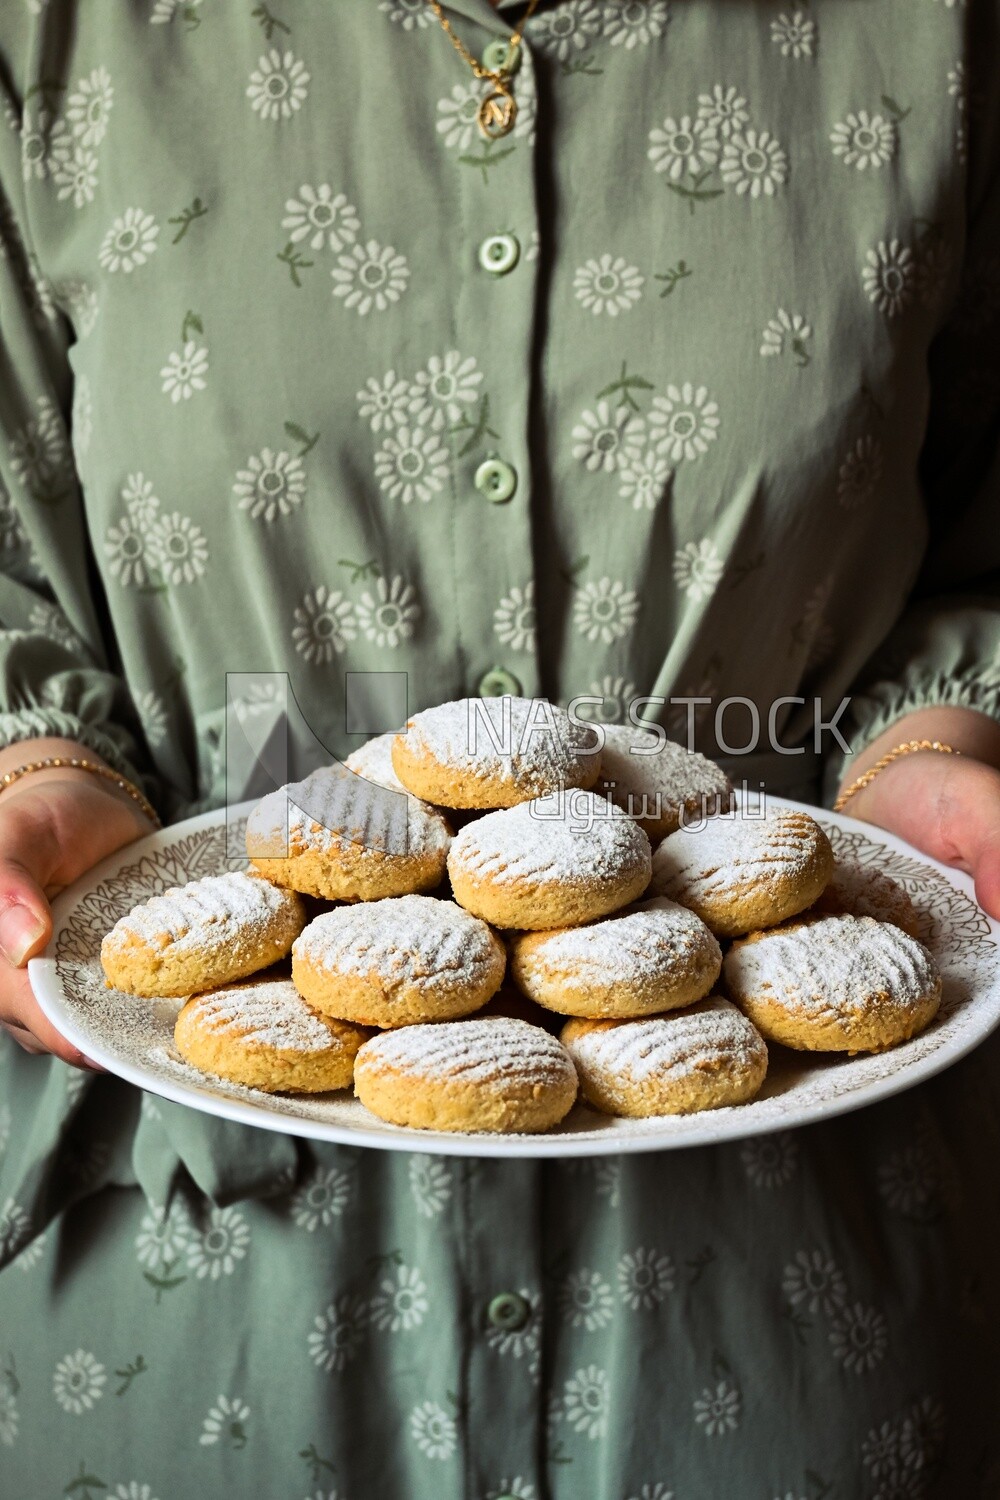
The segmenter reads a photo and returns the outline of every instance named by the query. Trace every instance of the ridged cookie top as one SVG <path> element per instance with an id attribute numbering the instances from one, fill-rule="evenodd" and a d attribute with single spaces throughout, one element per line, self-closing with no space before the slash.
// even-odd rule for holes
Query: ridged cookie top
<path id="1" fill-rule="evenodd" d="M 245 948 L 257 933 L 269 938 L 276 928 L 288 928 L 289 936 L 301 928 L 305 914 L 299 897 L 262 878 L 239 872 L 227 872 L 173 887 L 139 905 L 120 919 L 103 939 L 110 951 L 124 943 L 139 941 L 159 950 L 169 943 L 179 952 L 194 952 L 210 946 L 214 948 L 238 939 Z"/>
<path id="2" fill-rule="evenodd" d="M 412 715 L 400 737 L 409 756 L 424 758 L 450 773 L 480 778 L 491 784 L 507 785 L 523 799 L 545 795 L 562 787 L 589 784 L 594 777 L 596 754 L 589 753 L 596 741 L 589 726 L 575 723 L 564 709 L 543 699 L 507 696 L 487 698 L 459 698 Z"/>
<path id="3" fill-rule="evenodd" d="M 722 1059 L 747 1069 L 756 1067 L 767 1057 L 766 1044 L 757 1029 L 730 1001 L 718 996 L 711 996 L 683 1010 L 641 1019 L 594 1022 L 571 1021 L 562 1033 L 567 1049 L 582 1070 L 591 1068 L 620 1078 L 626 1082 L 642 1082 L 651 1078 L 676 1079 L 714 1066 Z"/>
<path id="4" fill-rule="evenodd" d="M 319 851 L 350 846 L 388 856 L 415 856 L 440 854 L 450 844 L 450 829 L 441 815 L 406 792 L 395 792 L 337 763 L 314 771 L 301 781 L 290 783 L 261 799 L 248 818 L 246 834 L 248 853 L 256 857 L 280 857 L 307 849 Z"/>
<path id="5" fill-rule="evenodd" d="M 884 872 L 848 857 L 838 857 L 832 875 L 817 904 L 817 908 L 830 912 L 844 912 L 857 916 L 868 916 L 893 923 L 915 936 L 920 932 L 920 915 L 906 890 Z"/>
<path id="6" fill-rule="evenodd" d="M 817 1018 L 863 1010 L 875 995 L 886 993 L 897 1007 L 920 1009 L 939 984 L 939 971 L 928 949 L 896 925 L 865 916 L 827 915 L 772 929 L 734 943 L 724 961 L 725 979 L 734 994 L 805 1012 Z"/>
<path id="7" fill-rule="evenodd" d="M 574 927 L 530 934 L 525 943 L 524 961 L 530 971 L 542 969 L 566 973 L 569 981 L 603 986 L 618 983 L 634 985 L 661 977 L 666 965 L 690 963 L 705 955 L 714 955 L 721 967 L 721 951 L 717 941 L 697 914 L 666 898 L 654 898 L 602 919 Z"/>
<path id="8" fill-rule="evenodd" d="M 806 876 L 821 849 L 829 846 L 824 832 L 812 817 L 798 810 L 779 808 L 762 817 L 749 816 L 739 808 L 734 814 L 708 818 L 703 824 L 679 828 L 662 841 L 653 856 L 652 890 L 681 900 L 717 901 L 746 888 L 784 885 Z"/>
<path id="9" fill-rule="evenodd" d="M 726 811 L 730 805 L 733 789 L 729 777 L 714 761 L 669 739 L 661 743 L 653 731 L 629 725 L 605 725 L 600 775 L 594 789 L 611 798 L 633 816 L 659 818 L 678 808 L 697 807 L 700 812 L 702 798 L 706 799 L 705 812 Z M 644 812 L 643 795 L 647 798 Z"/>
<path id="10" fill-rule="evenodd" d="M 356 1071 L 403 1073 L 414 1078 L 449 1079 L 472 1083 L 514 1078 L 527 1084 L 545 1087 L 575 1082 L 575 1068 L 567 1051 L 555 1037 L 529 1022 L 507 1017 L 485 1017 L 466 1020 L 413 1025 L 381 1033 L 363 1044 L 357 1056 Z"/>
<path id="11" fill-rule="evenodd" d="M 397 792 L 406 793 L 406 789 L 398 777 L 392 763 L 392 744 L 396 737 L 395 732 L 389 732 L 373 738 L 350 753 L 344 763 L 348 769 L 367 780 Z"/>
<path id="12" fill-rule="evenodd" d="M 187 1003 L 188 1018 L 203 1031 L 264 1047 L 301 1052 L 324 1052 L 343 1045 L 343 1038 L 336 1029 L 339 1024 L 345 1033 L 358 1032 L 359 1028 L 349 1028 L 343 1023 L 328 1024 L 309 1007 L 288 979 L 273 979 L 227 986 L 198 995 Z"/>
<path id="13" fill-rule="evenodd" d="M 599 886 L 627 877 L 651 861 L 649 839 L 640 825 L 604 797 L 577 789 L 560 798 L 543 797 L 486 814 L 463 828 L 453 841 L 448 860 L 449 871 L 502 886 L 523 883 L 572 883 L 575 887 Z"/>
<path id="14" fill-rule="evenodd" d="M 418 894 L 347 905 L 313 918 L 291 948 L 294 961 L 304 962 L 333 976 L 340 974 L 373 978 L 389 993 L 397 986 L 465 991 L 481 986 L 494 976 L 498 985 L 505 961 L 502 946 L 487 924 L 452 902 Z"/>

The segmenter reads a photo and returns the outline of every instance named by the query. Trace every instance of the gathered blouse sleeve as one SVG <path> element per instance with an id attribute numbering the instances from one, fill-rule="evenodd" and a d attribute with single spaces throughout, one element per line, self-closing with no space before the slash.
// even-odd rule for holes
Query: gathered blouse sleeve
<path id="1" fill-rule="evenodd" d="M 828 760 L 825 793 L 830 801 L 856 754 L 905 714 L 933 705 L 968 706 L 1000 719 L 1000 95 L 987 77 L 973 73 L 976 56 L 995 60 L 1000 9 L 992 5 L 973 12 L 971 23 L 992 32 L 970 49 L 970 66 L 954 80 L 960 108 L 957 148 L 966 165 L 965 247 L 953 305 L 927 352 L 930 395 L 925 440 L 919 456 L 918 475 L 926 501 L 927 543 L 923 566 L 907 606 L 857 679 L 843 724 L 853 754 L 833 753 Z"/>
<path id="2" fill-rule="evenodd" d="M 32 163 L 22 156 L 23 87 L 19 79 L 31 42 L 27 18 L 6 17 L 0 61 L 0 748 L 38 735 L 76 739 L 156 797 L 156 780 L 149 775 L 129 693 L 115 663 L 104 618 L 103 597 L 94 573 L 74 448 L 90 419 L 81 402 L 74 402 L 70 351 L 75 330 L 57 303 L 58 291 L 42 272 L 32 244 L 30 190 Z M 18 25 L 24 28 L 23 46 L 18 45 Z"/>

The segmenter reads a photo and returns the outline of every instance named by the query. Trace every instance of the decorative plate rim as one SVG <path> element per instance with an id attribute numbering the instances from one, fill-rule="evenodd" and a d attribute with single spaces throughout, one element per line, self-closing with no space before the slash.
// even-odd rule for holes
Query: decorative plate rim
<path id="1" fill-rule="evenodd" d="M 66 993 L 71 965 L 86 960 L 71 953 L 74 914 L 86 931 L 80 912 L 103 886 L 128 878 L 149 880 L 158 860 L 184 873 L 177 848 L 196 849 L 198 836 L 238 828 L 257 800 L 211 810 L 151 834 L 102 861 L 53 902 L 53 936 L 43 955 L 28 961 L 29 980 L 44 1014 L 73 1045 L 111 1072 L 153 1094 L 235 1122 L 298 1136 L 374 1148 L 459 1156 L 522 1157 L 581 1157 L 672 1149 L 744 1139 L 812 1123 L 861 1108 L 926 1081 L 972 1051 L 1000 1024 L 1000 926 L 975 904 L 972 879 L 929 858 L 893 835 L 844 815 L 768 794 L 769 805 L 801 809 L 816 817 L 842 849 L 865 850 L 906 869 L 901 881 L 926 885 L 942 901 L 956 893 L 976 915 L 976 936 L 952 938 L 946 952 L 961 965 L 962 958 L 985 966 L 990 981 L 969 1008 L 952 1003 L 947 1016 L 912 1041 L 882 1054 L 847 1059 L 816 1054 L 796 1058 L 801 1073 L 816 1078 L 821 1067 L 834 1082 L 806 1100 L 777 1093 L 735 1107 L 641 1121 L 615 1121 L 578 1104 L 570 1120 L 584 1115 L 598 1122 L 590 1131 L 564 1128 L 538 1135 L 434 1132 L 394 1126 L 376 1119 L 349 1095 L 341 1102 L 359 1119 L 341 1123 L 301 1112 L 321 1105 L 321 1096 L 273 1096 L 196 1077 L 193 1070 L 172 1062 L 178 1077 L 166 1075 L 149 1060 L 135 1060 L 86 1025 L 81 1003 Z M 768 1104 L 788 1096 L 788 1109 Z M 937 954 L 947 975 L 950 962 Z"/>

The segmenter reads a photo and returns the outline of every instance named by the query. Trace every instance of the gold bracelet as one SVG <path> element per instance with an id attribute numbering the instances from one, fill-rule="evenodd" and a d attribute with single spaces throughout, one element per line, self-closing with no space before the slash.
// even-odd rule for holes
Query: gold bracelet
<path id="1" fill-rule="evenodd" d="M 132 782 L 109 767 L 83 758 L 61 756 L 57 755 L 25 763 L 0 776 L 0 792 L 28 773 L 44 769 L 64 767 L 89 771 L 115 784 L 128 795 L 151 821 L 156 829 L 162 828 L 162 822 L 150 802 Z"/>
<path id="2" fill-rule="evenodd" d="M 959 756 L 962 752 L 943 742 L 923 739 L 904 742 L 894 747 L 884 755 L 871 767 L 840 793 L 833 806 L 833 812 L 840 812 L 851 797 L 868 785 L 882 770 L 896 759 L 912 752 L 930 750 Z"/>

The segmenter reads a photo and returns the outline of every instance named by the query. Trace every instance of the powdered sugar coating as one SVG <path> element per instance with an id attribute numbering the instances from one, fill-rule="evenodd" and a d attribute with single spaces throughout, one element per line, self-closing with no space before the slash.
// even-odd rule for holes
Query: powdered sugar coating
<path id="1" fill-rule="evenodd" d="M 266 880 L 236 870 L 175 886 L 137 906 L 119 920 L 103 940 L 109 954 L 137 940 L 159 952 L 170 945 L 173 956 L 182 957 L 229 946 L 237 956 L 286 929 L 288 944 L 302 926 L 302 907 L 298 897 Z"/>
<path id="2" fill-rule="evenodd" d="M 351 771 L 367 780 L 397 792 L 409 795 L 396 773 L 392 763 L 392 746 L 397 734 L 393 731 L 371 739 L 348 755 L 344 763 Z"/>
<path id="3" fill-rule="evenodd" d="M 818 1021 L 851 1016 L 866 1009 L 874 996 L 888 995 L 895 1010 L 920 1011 L 940 981 L 937 967 L 928 949 L 898 926 L 866 916 L 844 915 L 821 916 L 768 931 L 733 945 L 724 961 L 725 980 L 738 999 L 744 995 L 799 1011 Z"/>
<path id="4" fill-rule="evenodd" d="M 264 797 L 252 811 L 247 821 L 247 848 L 254 857 L 281 857 L 304 848 L 319 851 L 348 848 L 394 856 L 440 855 L 449 845 L 451 834 L 443 816 L 406 792 L 396 792 L 338 763 L 317 769 L 301 781 L 291 783 Z"/>
<path id="5" fill-rule="evenodd" d="M 557 798 L 541 797 L 486 814 L 461 830 L 453 841 L 448 860 L 449 870 L 501 885 L 525 882 L 599 886 L 620 881 L 627 874 L 650 863 L 649 839 L 638 823 L 605 798 L 588 791 L 574 789 Z"/>
<path id="6" fill-rule="evenodd" d="M 425 710 L 411 717 L 399 738 L 410 756 L 423 758 L 452 775 L 466 775 L 515 791 L 519 799 L 545 795 L 563 786 L 576 786 L 593 779 L 595 735 L 588 725 L 575 723 L 565 710 L 543 698 L 526 698 L 507 695 L 500 697 L 456 699 Z"/>
<path id="7" fill-rule="evenodd" d="M 575 1069 L 566 1048 L 545 1030 L 526 1021 L 505 1017 L 484 1017 L 465 1020 L 414 1025 L 381 1033 L 363 1044 L 356 1058 L 355 1073 L 393 1071 L 417 1079 L 452 1079 L 475 1083 L 511 1077 L 530 1086 L 548 1087 L 575 1079 Z"/>
<path id="8" fill-rule="evenodd" d="M 721 969 L 721 951 L 717 942 L 696 913 L 665 897 L 653 898 L 596 921 L 533 936 L 531 942 L 531 965 L 566 970 L 572 987 L 603 987 L 618 984 L 638 987 L 660 979 L 668 967 L 693 965 L 707 953 L 716 954 Z"/>
<path id="9" fill-rule="evenodd" d="M 271 979 L 225 987 L 199 995 L 189 1002 L 189 1016 L 198 1029 L 219 1035 L 228 1035 L 243 1042 L 273 1049 L 301 1052 L 323 1052 L 343 1047 L 343 1041 L 334 1030 L 306 1004 L 289 979 Z"/>
<path id="10" fill-rule="evenodd" d="M 755 1027 L 731 1002 L 719 996 L 711 996 L 683 1010 L 660 1016 L 617 1021 L 584 1030 L 565 1044 L 582 1074 L 590 1070 L 638 1084 L 654 1079 L 668 1083 L 717 1066 L 723 1059 L 741 1070 L 757 1069 L 766 1057 L 766 1044 Z"/>
<path id="11" fill-rule="evenodd" d="M 604 725 L 605 742 L 601 756 L 601 771 L 594 790 L 612 799 L 633 817 L 676 827 L 680 819 L 680 810 L 687 809 L 710 815 L 728 810 L 731 804 L 733 788 L 728 776 L 714 761 L 669 739 L 662 742 L 654 731 L 630 725 Z"/>
<path id="12" fill-rule="evenodd" d="M 783 885 L 805 878 L 815 860 L 818 844 L 826 838 L 818 824 L 807 814 L 794 810 L 778 808 L 761 817 L 738 808 L 734 813 L 709 818 L 702 824 L 679 828 L 662 842 L 653 855 L 652 891 L 685 902 L 719 902 L 749 886 L 756 888 Z"/>
<path id="13" fill-rule="evenodd" d="M 938 1022 L 900 1048 L 835 1058 L 775 1049 L 766 1085 L 754 1101 L 737 1108 L 655 1118 L 611 1118 L 580 1109 L 546 1136 L 452 1136 L 447 1149 L 479 1157 L 580 1156 L 693 1146 L 830 1118 L 922 1080 L 982 1041 L 998 1016 L 997 964 L 998 938 L 972 896 L 971 882 L 958 872 L 940 872 L 883 844 L 877 828 L 838 830 L 832 817 L 828 823 L 839 856 L 850 849 L 906 885 L 928 914 L 927 942 L 945 971 L 945 991 Z M 202 1108 L 243 1111 L 241 1117 L 303 1136 L 373 1146 L 395 1136 L 395 1128 L 372 1121 L 349 1089 L 335 1095 L 267 1094 L 229 1080 L 210 1080 L 179 1057 L 171 1039 L 177 1003 L 145 1000 L 106 987 L 98 956 L 101 935 L 119 915 L 177 879 L 177 872 L 226 868 L 227 825 L 202 819 L 195 826 L 173 825 L 156 837 L 148 853 L 126 849 L 112 879 L 87 877 L 56 911 L 55 961 L 50 989 L 76 1045 L 106 1064 L 119 1058 L 148 1088 Z M 39 965 L 32 982 L 46 982 Z M 419 1143 L 414 1149 L 439 1149 Z"/>
<path id="14" fill-rule="evenodd" d="M 814 910 L 834 913 L 844 912 L 857 916 L 866 916 L 893 923 L 917 938 L 921 935 L 921 915 L 904 887 L 883 872 L 849 858 L 837 857 L 832 878 L 820 896 Z"/>
<path id="15" fill-rule="evenodd" d="M 494 973 L 499 985 L 503 966 L 497 973 L 499 944 L 488 925 L 451 901 L 420 895 L 408 895 L 345 906 L 316 916 L 304 929 L 292 947 L 293 962 L 303 962 L 331 976 L 348 975 L 374 980 L 390 1001 L 394 991 L 406 989 L 431 990 L 436 996 L 466 993 L 488 982 Z"/>

